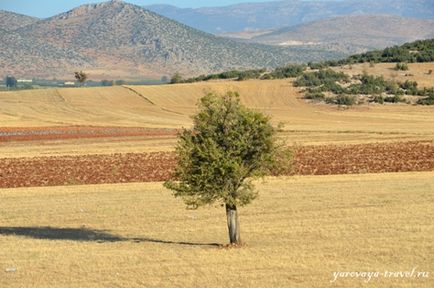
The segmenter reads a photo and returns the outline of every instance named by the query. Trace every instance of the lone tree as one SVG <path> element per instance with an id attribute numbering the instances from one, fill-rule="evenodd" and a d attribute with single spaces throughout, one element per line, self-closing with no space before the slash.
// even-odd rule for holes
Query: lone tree
<path id="1" fill-rule="evenodd" d="M 165 187 L 174 190 L 174 197 L 182 197 L 188 208 L 195 209 L 201 206 L 219 203 L 226 208 L 227 221 L 230 244 L 241 244 L 237 207 L 247 205 L 258 196 L 252 183 L 252 179 L 258 176 L 262 176 L 276 164 L 276 154 L 280 147 L 276 141 L 276 130 L 271 124 L 268 116 L 245 107 L 241 104 L 238 93 L 229 92 L 222 96 L 210 93 L 200 100 L 199 106 L 200 110 L 194 118 L 194 127 L 190 130 L 184 129 L 180 134 L 176 151 L 178 162 L 174 175 L 177 181 L 168 181 L 164 183 Z"/>
<path id="2" fill-rule="evenodd" d="M 5 83 L 7 88 L 12 88 L 17 87 L 17 81 L 15 77 L 11 76 L 7 76 L 5 79 Z"/>
<path id="3" fill-rule="evenodd" d="M 75 74 L 75 78 L 81 85 L 87 80 L 88 76 L 85 72 L 81 71 L 73 73 Z"/>
<path id="4" fill-rule="evenodd" d="M 183 80 L 183 79 L 181 75 L 179 72 L 177 72 L 171 77 L 170 81 L 170 85 L 171 84 L 181 83 Z"/>

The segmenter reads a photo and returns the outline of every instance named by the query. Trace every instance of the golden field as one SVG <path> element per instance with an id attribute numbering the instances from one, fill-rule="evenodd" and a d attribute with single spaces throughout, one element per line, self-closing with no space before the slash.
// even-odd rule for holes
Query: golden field
<path id="1" fill-rule="evenodd" d="M 267 178 L 265 182 L 258 182 L 260 197 L 251 205 L 241 209 L 241 237 L 248 244 L 242 248 L 230 249 L 220 246 L 228 242 L 224 208 L 218 206 L 196 210 L 186 210 L 181 200 L 173 198 L 167 190 L 163 189 L 161 183 L 6 189 L 0 190 L 0 287 L 367 287 L 433 287 L 434 231 L 434 172 L 379 174 L 277 178 Z M 372 278 L 367 285 L 362 278 L 339 279 L 331 284 L 333 271 L 411 271 L 415 266 L 417 271 L 431 272 L 428 278 Z M 4 272 L 14 268 L 16 272 Z"/>
<path id="2" fill-rule="evenodd" d="M 417 82 L 419 87 L 434 87 L 434 74 L 430 74 L 429 75 L 429 70 L 433 70 L 434 73 L 434 62 L 427 62 L 425 63 L 408 63 L 409 70 L 405 71 L 398 71 L 394 70 L 396 63 L 377 63 L 372 66 L 368 63 L 359 64 L 353 65 L 348 65 L 334 68 L 335 70 L 343 72 L 350 75 L 354 75 L 361 74 L 364 72 L 375 75 L 379 76 L 383 76 L 387 79 L 395 80 L 399 82 L 405 82 L 406 80 L 415 81 Z"/>
<path id="3" fill-rule="evenodd" d="M 247 245 L 236 249 L 224 247 L 228 241 L 225 212 L 221 206 L 200 209 L 196 211 L 186 210 L 180 199 L 174 199 L 161 183 L 141 183 L 0 189 L 0 287 L 333 287 L 434 287 L 433 269 L 434 255 L 434 172 L 411 172 L 353 175 L 274 177 L 256 183 L 261 195 L 252 205 L 241 208 L 241 236 Z M 94 126 L 169 128 L 189 127 L 198 99 L 207 92 L 239 91 L 243 103 L 271 115 L 274 123 L 283 122 L 286 126 L 279 134 L 290 145 L 356 144 L 416 140 L 434 140 L 434 107 L 399 104 L 391 105 L 363 105 L 347 109 L 305 102 L 300 91 L 292 86 L 291 80 L 252 81 L 239 82 L 225 81 L 188 84 L 152 86 L 122 86 L 102 88 L 70 88 L 4 92 L 0 93 L 0 127 L 44 127 L 77 125 Z M 176 140 L 174 136 L 151 136 L 56 139 L 32 141 L 0 141 L 0 156 L 5 164 L 12 158 L 24 158 L 31 162 L 34 157 L 49 156 L 153 152 L 173 150 Z M 374 278 L 367 283 L 361 278 L 339 279 L 332 284 L 333 272 L 358 272 L 411 271 L 415 266 L 418 271 L 430 272 L 429 278 Z M 410 63 L 410 73 L 417 75 L 426 86 L 433 87 L 434 81 L 425 79 Z M 373 68 L 384 76 L 390 67 L 378 63 Z M 351 71 L 363 70 L 362 65 L 353 65 Z M 0 167 L 0 175 L 9 171 Z M 429 68 L 422 65 L 419 72 Z"/>
<path id="4" fill-rule="evenodd" d="M 277 80 L 263 81 L 253 80 L 244 82 L 222 81 L 203 83 L 151 86 L 123 86 L 100 88 L 67 88 L 4 92 L 0 93 L 0 127 L 35 127 L 80 125 L 163 128 L 175 128 L 188 127 L 192 124 L 190 116 L 195 112 L 197 100 L 207 92 L 212 91 L 223 93 L 227 91 L 237 91 L 246 105 L 260 110 L 270 115 L 275 123 L 282 121 L 285 125 L 284 131 L 279 135 L 286 138 L 288 143 L 297 145 L 316 144 L 346 144 L 406 140 L 434 140 L 434 107 L 413 106 L 404 104 L 384 105 L 364 105 L 346 109 L 320 104 L 313 104 L 305 102 L 300 91 L 292 86 L 291 80 Z M 114 152 L 143 152 L 172 149 L 176 139 L 166 137 L 154 139 L 135 137 L 124 137 L 113 140 L 102 139 L 50 140 L 29 143 L 7 142 L 0 143 L 0 157 L 28 157 L 40 155 L 46 156 L 72 154 L 109 154 Z"/>

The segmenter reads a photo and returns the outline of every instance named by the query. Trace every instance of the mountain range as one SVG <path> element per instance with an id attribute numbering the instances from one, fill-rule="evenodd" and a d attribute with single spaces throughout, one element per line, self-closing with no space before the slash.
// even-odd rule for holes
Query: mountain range
<path id="1" fill-rule="evenodd" d="M 434 19 L 434 0 L 345 0 L 341 1 L 333 0 L 324 1 L 316 0 L 307 1 L 297 0 L 285 0 L 283 1 L 262 2 L 254 3 L 245 3 L 221 7 L 210 7 L 193 9 L 189 8 L 180 8 L 168 5 L 156 5 L 146 6 L 146 8 L 159 14 L 203 31 L 213 33 L 236 32 L 244 30 L 269 29 L 283 28 L 346 15 L 369 14 L 375 14 L 392 15 L 412 18 L 427 19 Z"/>
<path id="2" fill-rule="evenodd" d="M 248 21 L 255 30 L 244 30 L 240 33 L 232 32 L 230 36 L 244 39 L 224 37 L 201 31 L 148 10 L 152 9 L 168 16 L 167 10 L 174 9 L 175 19 L 184 15 L 183 9 L 170 6 L 150 6 L 146 8 L 116 0 L 85 5 L 46 19 L 40 19 L 0 10 L 0 78 L 10 74 L 22 78 L 49 78 L 72 79 L 74 71 L 85 70 L 93 80 L 112 79 L 124 79 L 131 80 L 169 76 L 178 72 L 187 77 L 236 69 L 274 67 L 292 63 L 327 60 L 342 58 L 352 53 L 399 44 L 410 41 L 434 37 L 433 20 L 406 18 L 399 16 L 362 14 L 367 11 L 384 11 L 386 3 L 390 4 L 389 11 L 428 19 L 433 7 L 428 0 L 416 0 L 409 4 L 403 0 L 361 1 L 288 1 L 242 4 L 217 8 L 189 9 L 195 13 L 203 13 L 204 17 L 201 29 L 208 30 L 205 25 L 217 25 L 214 20 L 221 16 L 229 26 L 236 17 L 239 25 L 234 28 L 246 29 Z M 302 22 L 307 24 L 281 28 L 275 26 Z M 350 15 L 331 18 L 326 17 L 340 13 Z M 315 18 L 328 19 L 307 22 Z M 263 26 L 269 30 L 259 30 Z M 197 19 L 193 14 L 190 20 Z"/>
<path id="3" fill-rule="evenodd" d="M 319 49 L 330 51 L 337 51 L 349 54 L 361 53 L 369 50 L 380 49 L 417 40 L 424 39 L 434 38 L 434 20 L 418 19 L 387 15 L 363 15 L 339 16 L 338 17 L 324 20 L 320 20 L 305 24 L 292 27 L 288 27 L 265 33 L 250 38 L 251 41 L 266 44 L 284 46 L 289 46 L 310 45 Z M 237 33 L 232 33 L 231 36 L 236 37 Z"/>
<path id="4" fill-rule="evenodd" d="M 340 56 L 335 53 L 326 53 L 310 49 L 308 54 L 304 48 L 292 49 L 255 44 L 242 43 L 228 38 L 220 37 L 191 28 L 138 6 L 115 0 L 98 4 L 84 5 L 67 12 L 46 19 L 33 21 L 26 16 L 22 17 L 31 24 L 18 26 L 20 16 L 13 14 L 15 21 L 10 21 L 6 26 L 13 22 L 17 29 L 0 32 L 0 55 L 1 62 L 0 71 L 4 74 L 12 74 L 21 77 L 64 77 L 72 75 L 74 70 L 86 70 L 95 79 L 111 78 L 124 79 L 158 77 L 179 72 L 187 76 L 233 69 L 245 68 L 274 67 L 290 62 L 299 62 Z M 7 13 L 5 17 L 12 18 Z"/>

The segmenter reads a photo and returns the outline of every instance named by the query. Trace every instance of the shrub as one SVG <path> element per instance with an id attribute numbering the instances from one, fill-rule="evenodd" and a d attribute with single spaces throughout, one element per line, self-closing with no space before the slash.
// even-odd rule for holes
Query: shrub
<path id="1" fill-rule="evenodd" d="M 316 101 L 320 101 L 325 99 L 325 95 L 321 92 L 315 91 L 310 91 L 305 94 L 304 99 L 312 100 Z"/>
<path id="2" fill-rule="evenodd" d="M 391 103 L 398 103 L 406 101 L 399 95 L 395 95 L 393 96 L 389 96 L 384 98 L 384 102 Z"/>
<path id="3" fill-rule="evenodd" d="M 405 63 L 396 63 L 395 68 L 395 70 L 399 71 L 400 70 L 405 71 L 409 70 L 409 68 L 407 64 Z"/>
<path id="4" fill-rule="evenodd" d="M 351 106 L 356 104 L 357 102 L 357 98 L 351 95 L 339 95 L 335 97 L 331 97 L 326 99 L 326 103 L 332 104 L 341 105 Z"/>
<path id="5" fill-rule="evenodd" d="M 323 85 L 331 85 L 337 82 L 345 82 L 349 81 L 349 76 L 342 72 L 336 72 L 331 69 L 323 69 L 318 71 L 312 72 L 306 72 L 301 75 L 294 83 L 295 86 L 311 87 Z"/>
<path id="6" fill-rule="evenodd" d="M 296 77 L 300 76 L 306 69 L 306 66 L 304 65 L 291 64 L 284 67 L 279 67 L 270 73 L 272 77 L 276 79 L 280 79 Z"/>
<path id="7" fill-rule="evenodd" d="M 371 100 L 371 102 L 375 103 L 384 104 L 385 101 L 383 100 L 385 100 L 383 96 L 381 95 L 375 95 Z"/>

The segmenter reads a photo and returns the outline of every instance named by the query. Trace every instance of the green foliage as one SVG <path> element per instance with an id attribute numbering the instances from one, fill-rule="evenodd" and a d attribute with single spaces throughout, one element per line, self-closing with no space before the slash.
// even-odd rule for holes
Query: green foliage
<path id="1" fill-rule="evenodd" d="M 429 90 L 428 89 L 427 95 L 428 97 L 421 99 L 419 99 L 417 103 L 421 105 L 434 105 L 434 88 L 433 88 Z"/>
<path id="2" fill-rule="evenodd" d="M 350 85 L 347 92 L 351 94 L 362 94 L 366 95 L 375 94 L 380 94 L 384 92 L 389 89 L 397 89 L 397 85 L 393 86 L 393 84 L 385 80 L 383 76 L 378 76 L 363 74 L 360 78 L 361 84 L 354 84 Z"/>
<path id="3" fill-rule="evenodd" d="M 124 80 L 117 80 L 113 83 L 118 86 L 123 85 L 127 84 L 126 83 L 126 81 Z"/>
<path id="4" fill-rule="evenodd" d="M 408 64 L 404 63 L 399 63 L 401 62 L 397 63 L 396 62 L 395 69 L 395 70 L 400 71 L 398 70 L 405 71 L 409 70 Z"/>
<path id="5" fill-rule="evenodd" d="M 174 191 L 174 196 L 183 198 L 188 207 L 193 208 L 217 202 L 233 206 L 249 204 L 252 200 L 256 198 L 257 194 L 251 181 L 251 177 L 263 175 L 275 163 L 278 147 L 275 136 L 276 130 L 271 126 L 269 117 L 261 113 L 249 109 L 241 105 L 238 93 L 229 92 L 225 95 L 220 97 L 212 93 L 208 94 L 201 99 L 199 105 L 200 111 L 194 118 L 194 127 L 190 130 L 184 130 L 179 136 L 179 140 L 176 150 L 178 162 L 174 175 L 179 182 L 167 181 L 164 186 Z"/>
<path id="6" fill-rule="evenodd" d="M 331 69 L 323 69 L 313 72 L 306 72 L 301 75 L 294 83 L 295 86 L 313 87 L 322 86 L 322 85 L 326 86 L 333 86 L 337 82 L 345 82 L 349 81 L 349 76 L 341 72 L 336 72 Z"/>
<path id="7" fill-rule="evenodd" d="M 398 103 L 406 101 L 399 95 L 394 95 L 392 96 L 388 96 L 384 98 L 384 102 L 393 103 Z"/>
<path id="8" fill-rule="evenodd" d="M 171 78 L 170 82 L 171 84 L 182 83 L 183 81 L 183 79 L 180 73 L 176 72 Z"/>
<path id="9" fill-rule="evenodd" d="M 17 81 L 15 77 L 11 76 L 7 76 L 5 79 L 5 84 L 7 88 L 13 88 L 17 87 Z"/>
<path id="10" fill-rule="evenodd" d="M 381 95 L 376 95 L 372 97 L 371 102 L 382 104 L 384 104 L 384 97 Z"/>
<path id="11" fill-rule="evenodd" d="M 317 70 L 324 69 L 328 68 L 328 64 L 324 62 L 309 62 L 308 65 L 309 68 L 313 70 Z"/>
<path id="12" fill-rule="evenodd" d="M 371 62 L 372 63 L 406 62 L 408 63 L 423 62 L 434 62 L 434 39 L 430 39 L 428 40 L 421 40 L 409 43 L 399 46 L 390 47 L 383 50 L 379 50 L 367 52 L 366 53 L 353 55 L 345 59 L 339 60 L 327 61 L 326 64 L 330 66 L 336 66 L 350 64 Z"/>
<path id="13" fill-rule="evenodd" d="M 338 96 L 326 98 L 326 103 L 331 104 L 340 105 L 351 106 L 357 104 L 357 100 L 355 96 L 351 95 L 336 95 Z"/>
<path id="14" fill-rule="evenodd" d="M 80 83 L 82 84 L 88 79 L 88 75 L 84 72 L 82 71 L 78 71 L 80 72 L 74 72 L 75 79 Z"/>
<path id="15" fill-rule="evenodd" d="M 274 79 L 280 79 L 296 77 L 300 76 L 306 69 L 306 66 L 304 65 L 291 64 L 286 66 L 277 68 L 270 73 L 270 76 Z"/>
<path id="16" fill-rule="evenodd" d="M 325 99 L 325 95 L 321 92 L 317 91 L 309 91 L 305 94 L 304 99 L 307 99 L 316 101 L 320 101 Z"/>
<path id="17" fill-rule="evenodd" d="M 401 87 L 404 91 L 405 89 L 405 94 L 410 95 L 417 95 L 419 94 L 417 86 L 418 86 L 418 83 L 415 81 L 406 80 L 405 82 L 400 84 L 400 89 Z"/>
<path id="18" fill-rule="evenodd" d="M 101 86 L 113 86 L 114 83 L 113 80 L 102 80 L 101 82 Z"/>
<path id="19" fill-rule="evenodd" d="M 212 80 L 225 79 L 232 79 L 240 81 L 244 80 L 253 79 L 257 79 L 261 78 L 261 75 L 266 72 L 266 69 L 252 69 L 248 70 L 233 70 L 222 72 L 223 73 L 205 75 L 201 75 L 197 77 L 188 79 L 182 82 L 189 83 Z"/>

